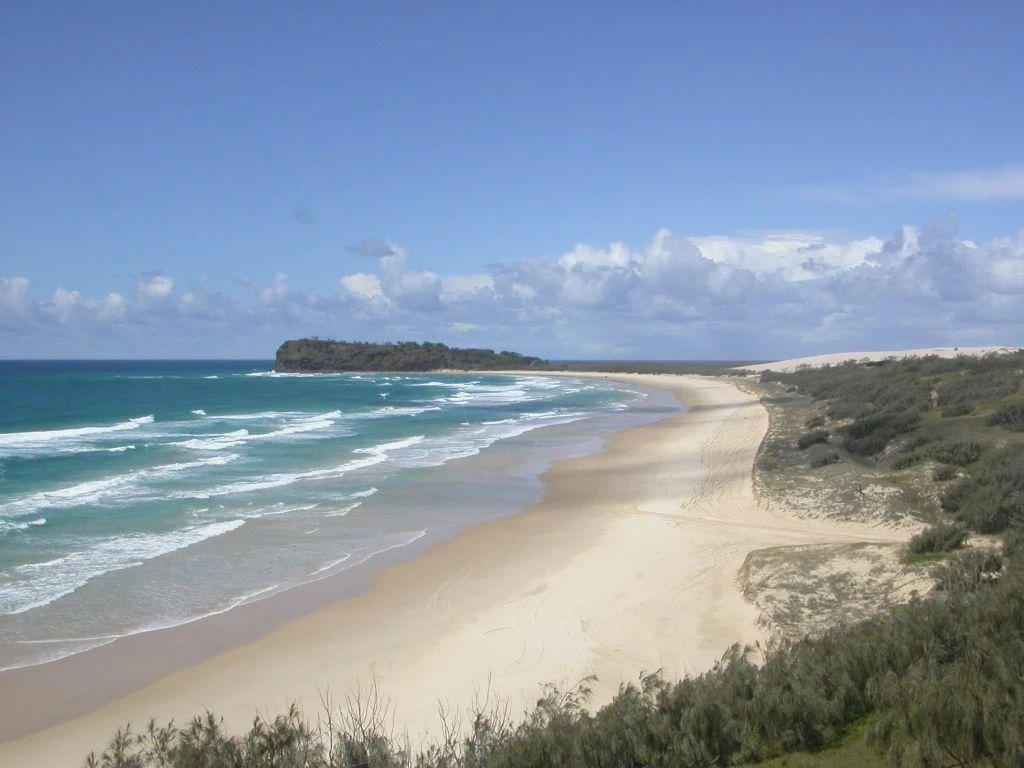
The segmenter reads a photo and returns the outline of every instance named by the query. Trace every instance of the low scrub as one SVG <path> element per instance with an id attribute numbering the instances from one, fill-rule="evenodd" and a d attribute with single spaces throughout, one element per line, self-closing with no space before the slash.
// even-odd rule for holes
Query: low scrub
<path id="1" fill-rule="evenodd" d="M 891 466 L 895 470 L 900 470 L 908 468 L 921 462 L 922 458 L 920 454 L 912 453 L 910 454 L 903 454 L 896 457 L 893 461 Z"/>
<path id="2" fill-rule="evenodd" d="M 1009 430 L 1018 431 L 1024 431 L 1024 404 L 1015 404 L 1002 407 L 990 414 L 986 419 L 986 423 L 993 426 L 998 426 Z"/>
<path id="3" fill-rule="evenodd" d="M 957 404 L 946 406 L 941 409 L 941 416 L 945 418 L 951 418 L 969 415 L 973 413 L 974 407 L 968 403 L 957 403 Z"/>
<path id="4" fill-rule="evenodd" d="M 962 547 L 966 541 L 968 533 L 961 525 L 954 523 L 940 523 L 930 527 L 913 536 L 908 543 L 908 551 L 912 554 L 918 555 L 948 552 Z"/>
<path id="5" fill-rule="evenodd" d="M 1012 525 L 1024 524 L 1024 452 L 1014 446 L 989 456 L 981 466 L 973 469 L 971 474 L 946 488 L 941 497 L 941 508 L 969 528 L 985 534 L 1000 533 Z"/>
<path id="6" fill-rule="evenodd" d="M 895 437 L 914 429 L 920 422 L 920 413 L 912 411 L 888 412 L 874 413 L 856 420 L 845 428 L 846 437 L 844 448 L 851 453 L 862 456 L 874 456 L 883 451 Z"/>
<path id="7" fill-rule="evenodd" d="M 979 459 L 983 451 L 983 447 L 980 443 L 973 441 L 959 441 L 952 443 L 941 443 L 933 447 L 930 452 L 931 456 L 936 460 L 944 464 L 959 466 L 966 466 L 973 463 Z"/>
<path id="8" fill-rule="evenodd" d="M 830 446 L 819 444 L 811 447 L 808 452 L 809 464 L 811 468 L 819 468 L 837 463 L 841 460 L 839 453 Z"/>
<path id="9" fill-rule="evenodd" d="M 828 430 L 824 429 L 814 429 L 800 435 L 797 440 L 797 446 L 802 450 L 816 444 L 824 443 L 828 442 L 829 436 Z"/>

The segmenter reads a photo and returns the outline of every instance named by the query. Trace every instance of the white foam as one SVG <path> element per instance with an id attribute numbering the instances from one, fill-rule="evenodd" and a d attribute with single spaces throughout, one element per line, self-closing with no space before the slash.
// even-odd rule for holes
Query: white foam
<path id="1" fill-rule="evenodd" d="M 266 517 L 277 517 L 296 512 L 307 511 L 317 508 L 320 504 L 290 505 L 282 503 L 278 503 L 268 507 L 262 508 L 254 512 L 249 512 L 242 515 L 245 519 L 258 519 Z"/>
<path id="2" fill-rule="evenodd" d="M 124 452 L 137 449 L 135 444 L 129 444 L 131 445 L 117 446 L 105 449 L 107 452 L 116 453 Z"/>
<path id="3" fill-rule="evenodd" d="M 565 424 L 585 418 L 587 414 L 580 412 L 549 411 L 535 414 L 526 414 L 519 419 L 505 419 L 489 423 L 484 426 L 470 424 L 454 434 L 433 441 L 428 449 L 415 454 L 409 454 L 398 459 L 398 463 L 404 467 L 429 467 L 441 465 L 453 460 L 472 456 L 499 441 L 511 438 L 542 427 Z"/>
<path id="4" fill-rule="evenodd" d="M 278 419 L 295 416 L 301 416 L 306 414 L 298 412 L 263 411 L 259 412 L 236 414 L 217 414 L 207 417 L 214 420 L 261 420 Z"/>
<path id="5" fill-rule="evenodd" d="M 345 517 L 352 511 L 362 505 L 362 502 L 357 501 L 346 506 L 335 509 L 332 511 L 325 514 L 324 517 Z"/>
<path id="6" fill-rule="evenodd" d="M 192 413 L 199 416 L 207 416 L 206 412 L 202 409 L 195 409 L 190 412 Z"/>
<path id="7" fill-rule="evenodd" d="M 268 371 L 263 372 L 255 372 L 240 374 L 247 377 L 291 378 L 331 377 L 346 375 L 334 372 L 312 373 L 286 372 Z"/>
<path id="8" fill-rule="evenodd" d="M 171 444 L 195 450 L 214 451 L 234 447 L 251 441 L 274 440 L 307 433 L 320 432 L 331 428 L 342 415 L 341 411 L 336 410 L 328 413 L 309 416 L 304 414 L 301 418 L 294 419 L 278 429 L 269 432 L 253 433 L 245 428 L 226 433 L 194 438 Z M 251 420 L 247 417 L 237 416 L 235 417 L 216 417 L 240 420 Z M 259 416 L 261 420 L 270 416 Z M 256 418 L 255 414 L 251 417 Z"/>
<path id="9" fill-rule="evenodd" d="M 146 424 L 154 423 L 154 417 L 150 415 L 131 419 L 110 426 L 94 426 L 64 429 L 8 433 L 0 434 L 0 446 L 19 447 L 33 444 L 75 440 L 86 437 L 136 429 Z"/>
<path id="10" fill-rule="evenodd" d="M 122 502 L 140 496 L 141 486 L 146 480 L 159 480 L 183 471 L 227 464 L 239 458 L 238 454 L 227 454 L 194 461 L 168 464 L 137 470 L 120 475 L 92 480 L 61 488 L 40 492 L 0 505 L 0 515 L 15 516 L 50 508 L 60 509 L 97 503 L 102 500 Z"/>
<path id="11" fill-rule="evenodd" d="M 301 472 L 264 475 L 258 479 L 235 482 L 202 491 L 183 491 L 172 494 L 172 498 L 195 499 L 205 499 L 284 487 L 305 480 L 322 480 L 339 478 L 354 471 L 371 467 L 387 461 L 391 458 L 390 453 L 416 444 L 424 439 L 423 435 L 352 451 L 367 457 L 354 459 L 338 466 Z"/>
<path id="12" fill-rule="evenodd" d="M 93 579 L 104 574 L 139 565 L 148 560 L 191 546 L 207 539 L 227 533 L 241 527 L 246 521 L 239 519 L 201 525 L 160 534 L 131 534 L 99 541 L 88 548 L 47 561 L 16 566 L 4 572 L 4 583 L 0 585 L 0 614 L 12 615 L 26 612 L 46 605 L 77 590 Z"/>
<path id="13" fill-rule="evenodd" d="M 425 439 L 425 435 L 419 435 L 400 440 L 381 444 L 369 447 L 357 449 L 353 451 L 355 453 L 377 455 L 385 454 L 389 452 L 413 446 L 421 442 Z"/>
<path id="14" fill-rule="evenodd" d="M 409 387 L 431 387 L 454 388 L 461 389 L 480 384 L 479 379 L 467 382 L 451 382 L 433 381 L 413 383 L 408 384 Z"/>
<path id="15" fill-rule="evenodd" d="M 340 565 L 350 559 L 352 554 L 346 553 L 344 556 L 325 565 L 312 572 L 310 575 L 315 576 L 319 575 Z"/>
<path id="16" fill-rule="evenodd" d="M 409 416 L 418 415 L 426 412 L 439 411 L 443 409 L 439 406 L 425 406 L 421 407 L 399 406 L 386 406 L 375 410 L 363 413 L 351 414 L 346 418 L 355 419 L 370 419 L 391 418 L 399 416 Z"/>
<path id="17" fill-rule="evenodd" d="M 250 433 L 247 429 L 240 429 L 232 432 L 215 435 L 204 438 L 195 438 L 184 441 L 171 443 L 174 445 L 196 450 L 220 450 L 232 447 L 237 446 L 243 443 Z"/>
<path id="18" fill-rule="evenodd" d="M 35 527 L 45 525 L 47 521 L 44 517 L 32 520 L 25 521 L 9 520 L 0 519 L 0 535 L 7 533 L 9 531 L 23 531 Z"/>

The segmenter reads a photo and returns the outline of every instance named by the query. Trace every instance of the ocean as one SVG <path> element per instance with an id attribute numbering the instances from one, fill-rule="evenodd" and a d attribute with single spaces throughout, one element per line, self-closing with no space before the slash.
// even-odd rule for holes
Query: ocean
<path id="1" fill-rule="evenodd" d="M 0 669 L 43 663 L 110 642 L 120 636 L 184 623 L 344 571 L 381 553 L 407 547 L 424 538 L 442 539 L 476 523 L 516 512 L 542 498 L 540 475 L 552 460 L 595 452 L 614 431 L 659 419 L 680 407 L 665 393 L 603 380 L 510 375 L 364 374 L 312 375 L 274 374 L 268 361 L 0 361 Z"/>

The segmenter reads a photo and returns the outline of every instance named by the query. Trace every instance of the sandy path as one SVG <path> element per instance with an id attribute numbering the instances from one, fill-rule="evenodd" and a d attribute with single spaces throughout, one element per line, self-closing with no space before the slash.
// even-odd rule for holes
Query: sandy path
<path id="1" fill-rule="evenodd" d="M 599 455 L 555 463 L 546 475 L 546 500 L 521 514 L 476 527 L 409 562 L 382 572 L 369 591 L 284 625 L 265 637 L 168 676 L 85 716 L 0 746 L 0 765 L 75 765 L 125 721 L 187 719 L 207 707 L 224 716 L 231 727 L 246 728 L 255 710 L 276 714 L 294 700 L 315 717 L 325 691 L 336 701 L 356 685 L 374 681 L 395 706 L 395 723 L 416 737 L 436 727 L 439 700 L 460 714 L 486 688 L 506 699 L 516 716 L 537 698 L 542 681 L 570 684 L 596 673 L 596 699 L 608 700 L 621 682 L 660 668 L 672 677 L 707 669 L 734 642 L 749 643 L 765 636 L 755 608 L 742 598 L 736 579 L 747 553 L 763 547 L 844 541 L 894 541 L 902 535 L 889 529 L 797 519 L 775 505 L 769 511 L 757 504 L 750 479 L 755 455 L 767 427 L 767 413 L 756 399 L 725 381 L 695 377 L 615 375 L 621 379 L 675 391 L 691 412 L 616 434 Z M 38 696 L 59 696 L 58 691 L 42 690 Z"/>

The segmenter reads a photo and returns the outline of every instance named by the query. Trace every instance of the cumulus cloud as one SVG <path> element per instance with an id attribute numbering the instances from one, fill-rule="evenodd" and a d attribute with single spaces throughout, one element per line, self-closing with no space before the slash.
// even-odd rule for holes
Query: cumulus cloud
<path id="1" fill-rule="evenodd" d="M 440 328 L 438 314 L 459 330 L 492 331 L 518 327 L 524 340 L 538 333 L 549 336 L 559 355 L 573 354 L 584 348 L 605 353 L 681 358 L 712 357 L 760 357 L 828 349 L 837 345 L 956 344 L 986 336 L 996 343 L 1014 342 L 1024 313 L 1009 297 L 1024 298 L 1024 240 L 1008 238 L 979 245 L 955 238 L 955 219 L 946 219 L 921 228 L 901 227 L 890 236 L 843 237 L 800 232 L 686 238 L 661 230 L 642 249 L 615 242 L 604 248 L 585 244 L 550 260 L 532 259 L 489 265 L 486 273 L 440 277 L 407 268 L 407 253 L 389 248 L 375 274 L 359 273 L 341 279 L 353 298 L 385 307 L 390 321 Z"/>
<path id="2" fill-rule="evenodd" d="M 155 274 L 148 276 L 136 285 L 136 290 L 140 296 L 149 299 L 161 299 L 170 295 L 173 289 L 174 282 L 172 278 L 159 274 Z"/>
<path id="3" fill-rule="evenodd" d="M 35 299 L 27 277 L 0 277 L 0 330 L 41 338 L 59 336 L 63 329 L 120 329 L 147 337 L 188 333 L 226 355 L 239 354 L 227 346 L 239 338 L 265 345 L 267 356 L 284 337 L 316 335 L 355 339 L 422 338 L 512 348 L 553 357 L 646 357 L 666 359 L 755 359 L 850 348 L 1021 342 L 1018 330 L 1024 326 L 1024 234 L 978 244 L 957 238 L 954 217 L 916 228 L 904 225 L 887 237 L 805 232 L 750 233 L 740 236 L 683 237 L 662 229 L 640 248 L 619 242 L 605 246 L 583 245 L 547 259 L 526 259 L 492 264 L 470 274 L 445 274 L 418 268 L 411 254 L 391 241 L 367 240 L 357 248 L 372 261 L 321 292 L 295 286 L 284 271 L 266 281 L 238 280 L 248 291 L 248 300 L 231 298 L 201 283 L 181 292 L 170 276 L 149 275 L 126 293 L 113 291 L 94 299 L 71 287 L 58 288 L 48 299 Z"/>
<path id="4" fill-rule="evenodd" d="M 796 191 L 803 196 L 839 203 L 867 203 L 900 200 L 967 202 L 1024 201 L 1024 165 L 1010 164 L 991 168 L 941 172 L 913 172 L 900 175 L 878 176 L 859 182 L 843 185 L 821 185 L 800 187 Z"/>

